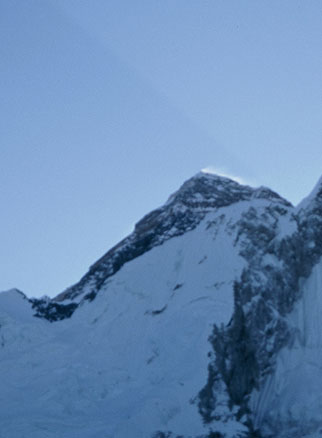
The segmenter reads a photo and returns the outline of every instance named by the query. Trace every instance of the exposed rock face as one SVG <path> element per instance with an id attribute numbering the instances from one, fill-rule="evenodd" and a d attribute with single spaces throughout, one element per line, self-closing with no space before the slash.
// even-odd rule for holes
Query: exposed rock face
<path id="1" fill-rule="evenodd" d="M 268 188 L 255 189 L 218 176 L 200 173 L 186 182 L 163 206 L 147 215 L 136 224 L 134 232 L 99 259 L 79 282 L 53 299 L 29 300 L 28 324 L 33 325 L 31 315 L 37 316 L 37 327 L 47 327 L 42 335 L 57 340 L 71 353 L 77 363 L 85 363 L 97 354 L 97 358 L 81 371 L 76 370 L 75 394 L 79 394 L 82 414 L 101 400 L 110 422 L 107 437 L 127 438 L 129 429 L 134 438 L 256 438 L 318 438 L 322 429 L 322 366 L 322 324 L 319 317 L 322 307 L 322 179 L 308 198 L 296 208 Z M 75 366 L 64 359 L 58 377 L 53 376 L 53 385 L 58 390 L 47 398 L 55 407 L 62 387 L 71 377 L 68 367 Z M 20 324 L 11 329 L 12 316 L 0 318 L 0 339 L 5 350 Z M 7 437 L 15 437 L 18 433 L 7 427 Z M 91 390 L 81 384 L 82 379 L 91 381 Z M 61 353 L 53 353 L 53 361 L 61 362 Z M 40 370 L 44 376 L 49 366 L 45 361 Z M 34 329 L 30 329 L 29 342 L 34 342 Z M 23 296 L 23 310 L 27 306 L 28 300 Z M 102 417 L 100 410 L 90 414 Z M 61 385 L 60 374 L 67 376 Z M 309 388 L 310 395 L 304 395 L 304 389 Z M 98 373 L 93 378 L 91 367 Z M 102 436 L 102 429 L 94 436 Z M 69 337 L 73 340 L 66 348 Z M 91 438 L 90 431 L 84 438 Z"/>

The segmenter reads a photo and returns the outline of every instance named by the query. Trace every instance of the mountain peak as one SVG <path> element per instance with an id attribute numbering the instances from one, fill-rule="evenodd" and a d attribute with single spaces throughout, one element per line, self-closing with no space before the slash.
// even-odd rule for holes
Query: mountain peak
<path id="1" fill-rule="evenodd" d="M 196 207 L 213 209 L 227 206 L 240 201 L 244 201 L 252 199 L 270 199 L 281 202 L 288 207 L 292 205 L 273 190 L 263 186 L 256 188 L 242 184 L 231 178 L 217 174 L 201 171 L 183 183 L 179 190 L 172 194 L 169 198 L 165 206 L 171 206 L 175 204 L 182 204 L 189 207 L 196 208 Z"/>
<path id="2" fill-rule="evenodd" d="M 248 186 L 244 186 L 229 178 L 222 176 L 201 171 L 191 178 L 184 182 L 180 188 L 170 196 L 165 206 L 169 206 L 175 203 L 180 203 L 192 207 L 205 207 L 212 208 L 225 206 L 238 201 L 243 200 L 250 199 L 254 189 Z"/>
<path id="3" fill-rule="evenodd" d="M 283 438 L 308 436 L 318 438 L 322 430 L 321 369 L 320 365 L 322 352 L 320 310 L 322 306 L 322 262 L 322 180 L 318 183 L 308 200 L 308 208 L 297 213 L 284 199 L 266 187 L 251 188 L 219 175 L 199 173 L 183 184 L 166 204 L 150 213 L 138 222 L 133 232 L 95 263 L 81 281 L 54 299 L 26 299 L 18 290 L 0 293 L 0 369 L 1 429 L 7 438 L 21 436 L 21 431 L 32 437 L 43 436 L 43 430 L 55 430 L 60 437 L 81 436 L 85 438 L 100 436 L 127 437 L 129 429 L 133 438 L 189 437 L 194 438 L 257 436 Z M 47 323 L 67 319 L 62 323 Z"/>
<path id="4" fill-rule="evenodd" d="M 134 232 L 124 239 L 110 250 L 91 266 L 87 274 L 75 285 L 60 294 L 54 299 L 56 303 L 74 299 L 81 300 L 83 295 L 86 299 L 92 300 L 104 282 L 113 275 L 126 263 L 170 239 L 181 235 L 196 228 L 207 214 L 239 202 L 260 199 L 290 207 L 290 203 L 268 188 L 262 187 L 256 189 L 246 185 L 242 185 L 235 181 L 226 177 L 209 173 L 199 172 L 183 183 L 180 188 L 170 196 L 166 204 L 145 215 L 135 226 Z M 84 291 L 88 291 L 87 284 L 91 285 L 91 294 L 84 295 Z M 34 303 L 41 314 L 43 303 L 38 304 Z M 55 312 L 62 310 L 55 308 Z"/>

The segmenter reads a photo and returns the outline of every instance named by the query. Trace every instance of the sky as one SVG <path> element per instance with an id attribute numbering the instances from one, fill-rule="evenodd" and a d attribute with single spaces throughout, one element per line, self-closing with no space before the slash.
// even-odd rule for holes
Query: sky
<path id="1" fill-rule="evenodd" d="M 161 205 L 184 181 L 203 169 L 232 176 L 247 184 L 268 186 L 295 204 L 308 194 L 322 174 L 321 158 L 322 142 L 322 2 L 318 0 L 147 0 L 0 0 L 0 92 L 0 290 L 17 287 L 29 296 L 56 295 L 79 280 L 93 263 L 110 248 L 133 230 L 134 224 L 145 214 Z"/>

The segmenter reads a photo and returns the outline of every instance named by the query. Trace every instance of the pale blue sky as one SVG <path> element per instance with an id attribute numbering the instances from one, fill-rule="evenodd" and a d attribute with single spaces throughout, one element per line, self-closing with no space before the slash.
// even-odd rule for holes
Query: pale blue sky
<path id="1" fill-rule="evenodd" d="M 268 185 L 295 204 L 306 196 L 322 173 L 322 2 L 289 0 L 90 0 L 0 0 L 1 63 L 0 68 L 1 102 L 0 135 L 0 201 L 2 206 L 0 220 L 0 290 L 16 286 L 30 295 L 56 294 L 79 279 L 93 262 L 130 231 L 137 220 L 164 201 L 186 179 L 205 167 L 211 167 L 239 177 L 253 185 Z"/>

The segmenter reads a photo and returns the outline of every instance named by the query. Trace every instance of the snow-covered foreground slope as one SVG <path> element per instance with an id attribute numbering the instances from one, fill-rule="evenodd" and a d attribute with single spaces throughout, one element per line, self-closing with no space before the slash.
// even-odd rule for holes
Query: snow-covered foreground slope
<path id="1" fill-rule="evenodd" d="M 17 290 L 0 293 L 0 438 L 174 438 L 301 437 L 318 437 L 322 427 L 321 364 L 322 355 L 321 296 L 322 217 L 319 187 L 298 210 L 267 188 L 252 189 L 220 177 L 198 174 L 171 197 L 166 205 L 148 215 L 138 224 L 134 233 L 102 257 L 78 283 L 53 300 L 29 300 Z"/>

